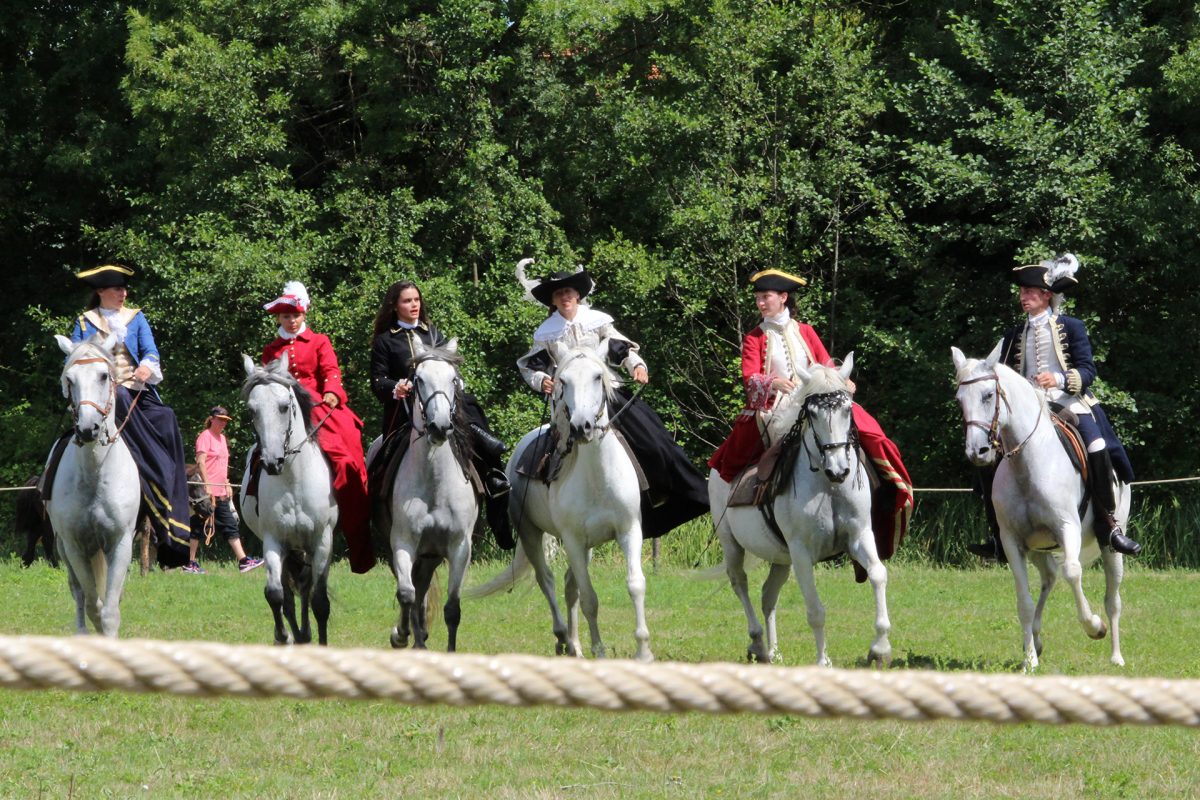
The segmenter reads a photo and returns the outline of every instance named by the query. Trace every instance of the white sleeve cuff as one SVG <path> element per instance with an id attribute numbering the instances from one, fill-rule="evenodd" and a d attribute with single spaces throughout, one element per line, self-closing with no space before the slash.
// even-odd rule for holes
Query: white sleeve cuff
<path id="1" fill-rule="evenodd" d="M 150 377 L 145 381 L 146 385 L 157 385 L 163 381 L 163 375 L 160 363 L 156 359 L 145 358 L 139 363 L 138 367 L 147 367 L 150 371 Z"/>

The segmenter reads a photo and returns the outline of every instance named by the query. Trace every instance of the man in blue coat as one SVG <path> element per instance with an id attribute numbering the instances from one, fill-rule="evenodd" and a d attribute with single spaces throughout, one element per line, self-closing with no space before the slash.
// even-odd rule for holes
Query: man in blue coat
<path id="1" fill-rule="evenodd" d="M 1006 330 L 1002 339 L 1002 362 L 1045 390 L 1050 403 L 1074 412 L 1087 450 L 1089 485 L 1093 506 L 1094 528 L 1098 544 L 1127 555 L 1138 555 L 1142 547 L 1123 532 L 1115 519 L 1116 501 L 1113 485 L 1113 474 L 1126 484 L 1133 480 L 1133 472 L 1127 455 L 1090 388 L 1097 375 L 1090 342 L 1083 321 L 1057 313 L 1064 293 L 1079 284 L 1074 275 L 1079 265 L 1075 256 L 1069 253 L 1054 259 L 1013 269 L 1013 280 L 1020 288 L 1020 304 L 1027 316 L 1025 321 Z M 981 477 L 989 522 L 995 542 L 968 545 L 969 552 L 988 557 L 1004 558 L 991 501 L 991 482 L 994 471 L 989 469 Z"/>

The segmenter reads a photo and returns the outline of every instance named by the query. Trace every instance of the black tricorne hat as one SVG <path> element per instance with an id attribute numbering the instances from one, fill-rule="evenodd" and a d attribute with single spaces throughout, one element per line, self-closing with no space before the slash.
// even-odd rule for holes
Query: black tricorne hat
<path id="1" fill-rule="evenodd" d="M 573 273 L 559 271 L 552 273 L 544 278 L 535 286 L 529 289 L 530 294 L 541 303 L 549 308 L 553 306 L 553 296 L 556 291 L 563 288 L 573 288 L 579 293 L 581 301 L 591 292 L 595 285 L 593 280 L 586 270 L 582 269 Z"/>
<path id="2" fill-rule="evenodd" d="M 768 291 L 791 292 L 796 291 L 807 284 L 806 279 L 775 269 L 770 269 L 757 272 L 750 276 L 750 283 L 755 291 Z"/>
<path id="3" fill-rule="evenodd" d="M 93 288 L 100 289 L 114 287 L 123 287 L 128 285 L 127 279 L 135 274 L 131 268 L 117 264 L 107 264 L 76 273 L 76 278 L 84 282 Z"/>
<path id="4" fill-rule="evenodd" d="M 1073 276 L 1080 266 L 1078 260 L 1073 254 L 1068 253 L 1051 260 L 1044 260 L 1036 264 L 1021 265 L 1013 269 L 1012 280 L 1017 286 L 1043 289 L 1057 294 L 1066 292 L 1077 286 L 1080 282 Z"/>

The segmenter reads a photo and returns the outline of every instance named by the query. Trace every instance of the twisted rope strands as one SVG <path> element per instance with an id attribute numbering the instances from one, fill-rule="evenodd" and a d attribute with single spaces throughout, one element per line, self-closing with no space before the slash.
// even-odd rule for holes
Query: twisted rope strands
<path id="1" fill-rule="evenodd" d="M 1126 724 L 1200 726 L 1200 680 L 1135 679 L 1112 677 L 1027 677 L 1015 675 L 896 670 L 887 672 L 708 664 L 661 663 L 646 665 L 628 661 L 595 661 L 515 655 L 466 655 L 361 649 L 291 648 L 100 638 L 0 637 L 0 687 L 14 689 L 116 690 L 206 696 L 385 699 L 411 705 L 435 704 L 578 707 L 615 711 L 788 713 L 810 717 L 926 721 L 938 719 L 1102 725 Z"/>

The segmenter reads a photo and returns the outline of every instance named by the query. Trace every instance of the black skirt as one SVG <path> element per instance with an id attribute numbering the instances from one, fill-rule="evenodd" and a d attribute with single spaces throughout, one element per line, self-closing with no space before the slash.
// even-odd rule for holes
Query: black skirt
<path id="1" fill-rule="evenodd" d="M 655 538 L 709 511 L 709 505 L 706 481 L 667 430 L 662 420 L 648 404 L 623 387 L 616 390 L 618 400 L 610 417 L 615 417 L 614 425 L 625 438 L 636 456 L 649 484 L 649 491 L 643 495 L 642 508 L 643 538 Z"/>
<path id="2" fill-rule="evenodd" d="M 190 515 L 182 439 L 175 412 L 163 403 L 154 390 L 133 392 L 123 386 L 118 386 L 116 392 L 117 425 L 124 425 L 120 435 L 128 447 L 138 468 L 142 491 L 143 507 L 147 507 L 159 548 L 168 547 L 174 551 L 187 553 L 190 536 Z M 136 397 L 136 403 L 130 414 L 130 407 Z"/>

